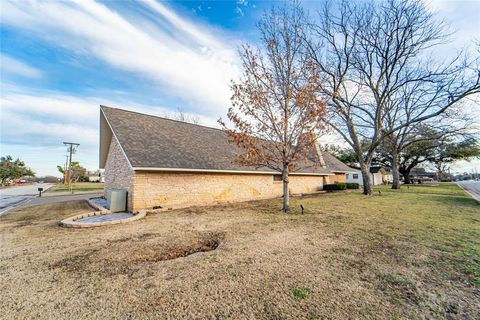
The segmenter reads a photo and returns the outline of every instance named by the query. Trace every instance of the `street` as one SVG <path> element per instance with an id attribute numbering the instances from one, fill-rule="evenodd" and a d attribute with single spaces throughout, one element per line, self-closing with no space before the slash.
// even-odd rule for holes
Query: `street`
<path id="1" fill-rule="evenodd" d="M 471 181 L 465 181 L 457 182 L 458 185 L 464 189 L 475 199 L 480 202 L 480 181 L 475 181 L 469 180 Z"/>
<path id="2" fill-rule="evenodd" d="M 52 184 L 44 183 L 42 184 L 33 184 L 29 185 L 17 186 L 1 189 L 0 190 L 0 215 L 4 214 L 11 209 L 19 205 L 23 204 L 36 197 L 39 193 L 38 188 L 43 188 L 45 192 L 48 189 L 54 185 Z"/>

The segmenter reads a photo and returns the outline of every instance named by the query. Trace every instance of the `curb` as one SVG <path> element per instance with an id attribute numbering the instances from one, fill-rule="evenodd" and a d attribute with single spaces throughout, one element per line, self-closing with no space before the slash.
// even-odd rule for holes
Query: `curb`
<path id="1" fill-rule="evenodd" d="M 472 198 L 478 202 L 480 205 L 480 197 L 479 197 L 475 194 L 471 193 L 469 190 L 464 188 L 461 184 L 457 183 L 455 184 L 458 186 Z"/>

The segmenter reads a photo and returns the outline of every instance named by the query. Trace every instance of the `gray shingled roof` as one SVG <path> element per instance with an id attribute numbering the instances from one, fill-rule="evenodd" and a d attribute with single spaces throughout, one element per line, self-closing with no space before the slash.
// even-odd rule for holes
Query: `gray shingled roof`
<path id="1" fill-rule="evenodd" d="M 327 168 L 328 168 L 333 172 L 355 172 L 355 170 L 353 170 L 345 164 L 329 153 L 324 151 L 321 151 L 324 160 Z"/>
<path id="2" fill-rule="evenodd" d="M 383 174 L 387 174 L 390 173 L 391 170 L 388 168 L 377 165 L 370 167 L 370 173 L 377 173 L 379 172 Z"/>
<path id="3" fill-rule="evenodd" d="M 139 168 L 189 169 L 249 171 L 260 171 L 275 172 L 267 168 L 257 168 L 241 166 L 235 163 L 236 155 L 241 151 L 233 144 L 229 143 L 226 133 L 222 130 L 159 117 L 125 110 L 102 106 L 103 113 L 133 167 Z M 323 174 L 329 174 L 333 172 L 351 171 L 351 169 L 326 152 L 322 152 L 327 167 L 314 166 L 310 161 L 296 172 Z M 109 147 L 100 145 L 101 148 Z"/>

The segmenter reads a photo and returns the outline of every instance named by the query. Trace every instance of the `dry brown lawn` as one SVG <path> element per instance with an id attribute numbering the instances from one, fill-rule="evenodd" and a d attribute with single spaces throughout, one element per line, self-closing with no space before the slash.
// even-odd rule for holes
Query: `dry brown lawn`
<path id="1" fill-rule="evenodd" d="M 381 195 L 366 197 L 356 193 L 327 194 L 293 199 L 294 206 L 305 204 L 305 216 L 297 213 L 286 215 L 279 212 L 280 199 L 248 203 L 168 211 L 128 224 L 81 230 L 59 228 L 57 224 L 63 218 L 91 210 L 84 202 L 80 201 L 19 209 L 0 218 L 0 318 L 11 319 L 354 319 L 362 318 L 379 319 L 424 318 L 478 319 L 480 315 L 480 206 L 454 185 L 444 185 L 437 187 L 417 187 L 394 192 L 383 188 Z"/>

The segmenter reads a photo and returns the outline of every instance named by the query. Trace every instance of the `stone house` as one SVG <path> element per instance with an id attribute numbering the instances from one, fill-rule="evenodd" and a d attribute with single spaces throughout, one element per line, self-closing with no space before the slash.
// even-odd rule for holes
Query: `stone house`
<path id="1" fill-rule="evenodd" d="M 243 201 L 278 197 L 282 195 L 281 173 L 267 168 L 241 167 L 234 161 L 240 150 L 228 141 L 226 133 L 222 130 L 125 110 L 100 106 L 100 168 L 105 169 L 105 189 L 127 189 L 127 206 L 129 211 L 135 212 L 145 208 L 151 208 L 159 206 L 163 208 L 176 208 L 225 202 Z M 289 186 L 292 194 L 310 193 L 322 190 L 324 183 L 345 182 L 345 174 L 352 170 L 330 154 L 322 151 L 317 147 L 307 162 L 291 174 Z"/>

